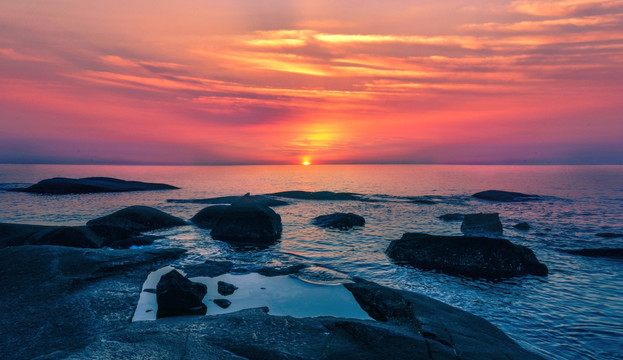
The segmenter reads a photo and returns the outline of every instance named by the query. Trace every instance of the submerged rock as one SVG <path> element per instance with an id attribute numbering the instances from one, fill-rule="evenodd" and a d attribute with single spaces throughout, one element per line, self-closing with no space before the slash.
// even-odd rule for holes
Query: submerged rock
<path id="1" fill-rule="evenodd" d="M 157 318 L 184 315 L 204 315 L 208 309 L 202 301 L 207 292 L 207 286 L 203 284 L 193 282 L 187 279 L 176 270 L 173 270 L 162 276 L 157 285 L 156 292 L 158 308 Z"/>
<path id="2" fill-rule="evenodd" d="M 609 232 L 605 232 L 603 233 L 597 233 L 596 236 L 606 238 L 614 238 L 623 237 L 623 233 L 615 233 Z"/>
<path id="3" fill-rule="evenodd" d="M 334 228 L 342 230 L 346 230 L 351 228 L 355 226 L 365 226 L 365 220 L 362 216 L 351 213 L 334 213 L 332 214 L 319 216 L 313 219 L 312 223 L 320 227 L 330 228 Z"/>
<path id="4" fill-rule="evenodd" d="M 268 207 L 259 203 L 247 194 L 227 208 L 214 226 L 211 232 L 212 237 L 219 240 L 236 243 L 258 245 L 270 245 L 275 243 L 281 236 L 282 229 L 281 218 L 275 211 Z"/>
<path id="5" fill-rule="evenodd" d="M 167 202 L 178 203 L 187 203 L 210 204 L 232 204 L 241 198 L 241 196 L 225 196 L 223 197 L 219 197 L 203 199 L 168 199 Z M 251 195 L 249 196 L 259 203 L 270 207 L 281 206 L 289 205 L 289 203 L 281 200 L 275 199 L 273 197 L 261 195 Z"/>
<path id="6" fill-rule="evenodd" d="M 601 257 L 616 258 L 623 259 L 623 248 L 596 248 L 592 249 L 582 249 L 564 250 L 568 253 L 578 255 L 590 257 Z"/>
<path id="7" fill-rule="evenodd" d="M 461 232 L 468 236 L 477 235 L 485 236 L 490 235 L 501 235 L 503 232 L 503 228 L 499 218 L 499 213 L 479 213 L 477 214 L 466 214 L 461 225 Z"/>
<path id="8" fill-rule="evenodd" d="M 389 257 L 398 263 L 408 264 L 424 270 L 436 270 L 451 275 L 461 275 L 476 278 L 498 279 L 530 274 L 541 276 L 547 275 L 548 271 L 547 267 L 538 261 L 532 250 L 524 246 L 516 245 L 505 239 L 482 237 L 454 236 L 439 236 L 420 233 L 405 233 L 400 240 L 392 241 L 386 251 Z"/>
<path id="9" fill-rule="evenodd" d="M 437 202 L 424 197 L 408 197 L 409 201 L 413 203 L 419 204 L 432 205 L 437 203 Z"/>
<path id="10" fill-rule="evenodd" d="M 226 299 L 214 299 L 213 302 L 220 307 L 224 309 L 226 309 L 231 305 L 231 301 Z"/>
<path id="11" fill-rule="evenodd" d="M 309 200 L 326 200 L 343 201 L 347 200 L 364 201 L 370 201 L 362 196 L 364 195 L 355 193 L 343 192 L 320 191 L 316 192 L 302 191 L 282 191 L 284 192 L 271 193 L 266 195 L 268 195 L 294 199 Z"/>
<path id="12" fill-rule="evenodd" d="M 226 296 L 231 295 L 239 288 L 234 285 L 223 281 L 218 281 L 217 286 L 217 290 L 220 295 Z"/>
<path id="13" fill-rule="evenodd" d="M 199 211 L 196 215 L 192 217 L 190 221 L 199 227 L 205 229 L 212 229 L 218 221 L 229 206 L 227 205 L 216 205 L 207 207 Z"/>
<path id="14" fill-rule="evenodd" d="M 450 213 L 446 214 L 439 216 L 440 219 L 446 221 L 461 221 L 463 220 L 465 215 L 464 214 L 456 213 Z"/>
<path id="15" fill-rule="evenodd" d="M 234 266 L 234 263 L 229 261 L 222 261 L 206 260 L 203 264 L 199 264 L 191 265 L 184 267 L 184 271 L 185 271 L 188 277 L 195 277 L 199 276 L 216 277 L 230 272 Z"/>
<path id="16" fill-rule="evenodd" d="M 529 224 L 526 222 L 521 222 L 513 226 L 516 229 L 525 231 L 530 229 L 531 228 Z"/>
<path id="17" fill-rule="evenodd" d="M 105 240 L 105 244 L 135 236 L 143 232 L 172 227 L 186 225 L 186 222 L 179 218 L 172 216 L 154 208 L 143 206 L 131 206 L 108 215 L 88 221 L 87 225 L 92 231 Z"/>
<path id="18" fill-rule="evenodd" d="M 513 192 L 497 190 L 488 190 L 473 194 L 472 196 L 478 198 L 492 201 L 505 202 L 519 202 L 526 201 L 537 200 L 541 197 L 538 195 L 533 195 L 525 194 L 517 192 Z"/>
<path id="19" fill-rule="evenodd" d="M 46 179 L 26 188 L 12 189 L 8 191 L 15 191 L 42 194 L 52 194 L 56 195 L 63 194 L 82 194 L 91 193 L 114 192 L 148 191 L 153 190 L 161 190 L 180 189 L 172 185 L 157 183 L 151 183 L 135 181 L 127 181 L 119 179 L 106 177 L 92 177 L 76 179 L 68 178 L 58 177 L 56 178 Z"/>

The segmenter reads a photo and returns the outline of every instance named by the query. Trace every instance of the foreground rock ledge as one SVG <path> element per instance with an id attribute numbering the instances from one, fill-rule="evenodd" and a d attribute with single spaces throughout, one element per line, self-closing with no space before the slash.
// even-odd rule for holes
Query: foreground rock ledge
<path id="1" fill-rule="evenodd" d="M 514 244 L 505 239 L 482 237 L 460 236 L 439 236 L 420 233 L 405 233 L 400 240 L 392 241 L 386 251 L 389 257 L 397 262 L 411 265 L 424 270 L 434 270 L 451 275 L 461 275 L 476 278 L 498 279 L 531 274 L 541 276 L 549 274 L 546 266 L 538 261 L 532 250 L 524 246 Z"/>
<path id="2" fill-rule="evenodd" d="M 6 359 L 153 359 L 302 359 L 480 359 L 543 359 L 520 347 L 495 327 L 485 320 L 422 295 L 387 288 L 359 279 L 347 286 L 364 309 L 379 321 L 346 319 L 333 317 L 301 318 L 267 315 L 267 308 L 251 309 L 219 316 L 186 316 L 130 323 L 142 284 L 149 272 L 181 256 L 183 249 L 144 250 L 93 250 L 51 246 L 24 246 L 0 249 L 0 265 L 4 270 L 0 275 L 0 305 L 7 310 L 0 319 L 0 346 Z"/>
<path id="3" fill-rule="evenodd" d="M 67 194 L 83 194 L 92 193 L 115 192 L 147 191 L 160 190 L 170 190 L 179 188 L 171 185 L 159 183 L 151 183 L 136 181 L 128 181 L 114 178 L 104 177 L 92 177 L 76 179 L 60 177 L 46 179 L 26 188 L 12 189 L 9 191 L 25 192 L 29 193 L 42 194 L 62 195 Z"/>

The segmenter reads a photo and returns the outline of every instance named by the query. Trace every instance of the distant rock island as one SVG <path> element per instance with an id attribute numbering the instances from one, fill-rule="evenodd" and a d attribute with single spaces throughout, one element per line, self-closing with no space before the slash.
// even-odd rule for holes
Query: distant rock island
<path id="1" fill-rule="evenodd" d="M 518 202 L 538 200 L 541 197 L 538 195 L 533 195 L 516 192 L 503 191 L 499 190 L 488 190 L 480 192 L 471 195 L 476 198 L 492 201 L 505 202 Z"/>
<path id="2" fill-rule="evenodd" d="M 91 177 L 76 179 L 60 177 L 46 179 L 26 188 L 11 189 L 8 191 L 24 192 L 38 194 L 60 195 L 69 194 L 84 194 L 93 193 L 116 192 L 147 191 L 180 189 L 171 185 L 159 183 L 151 183 L 136 181 L 129 181 L 107 177 Z"/>

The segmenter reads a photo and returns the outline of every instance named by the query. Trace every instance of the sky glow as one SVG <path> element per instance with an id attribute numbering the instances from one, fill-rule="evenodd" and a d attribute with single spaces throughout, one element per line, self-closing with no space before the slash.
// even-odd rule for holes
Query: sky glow
<path id="1" fill-rule="evenodd" d="M 623 1 L 582 0 L 542 1 L 367 1 L 169 1 L 115 0 L 103 2 L 70 0 L 26 1 L 0 0 L 0 162 L 33 163 L 209 164 L 394 163 L 537 163 L 623 163 Z"/>

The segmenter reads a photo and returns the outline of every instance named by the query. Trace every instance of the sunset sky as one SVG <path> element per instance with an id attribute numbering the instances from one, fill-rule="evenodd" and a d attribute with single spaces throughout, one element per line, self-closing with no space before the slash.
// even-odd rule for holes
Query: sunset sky
<path id="1" fill-rule="evenodd" d="M 385 1 L 265 0 L 201 1 L 118 0 L 100 1 L 70 0 L 23 1 L 0 0 L 0 163 L 233 164 L 298 164 L 307 158 L 313 163 L 509 163 L 513 164 L 590 163 L 623 164 L 623 0 L 504 1 L 500 0 Z"/>

